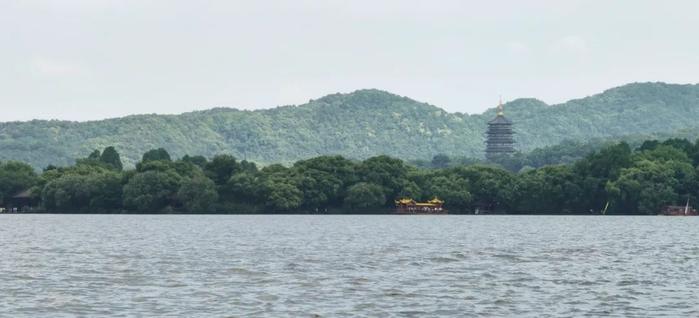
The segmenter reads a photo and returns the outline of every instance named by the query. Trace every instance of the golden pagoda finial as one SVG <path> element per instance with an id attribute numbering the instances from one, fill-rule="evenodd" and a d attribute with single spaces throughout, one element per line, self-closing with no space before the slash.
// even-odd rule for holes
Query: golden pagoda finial
<path id="1" fill-rule="evenodd" d="M 500 96 L 499 103 L 499 104 L 497 108 L 497 115 L 499 116 L 503 116 L 504 114 L 504 109 L 502 101 L 502 96 Z"/>

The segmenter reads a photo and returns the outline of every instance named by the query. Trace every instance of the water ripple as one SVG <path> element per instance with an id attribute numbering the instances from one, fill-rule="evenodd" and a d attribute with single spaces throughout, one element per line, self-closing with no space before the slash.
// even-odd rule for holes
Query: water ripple
<path id="1" fill-rule="evenodd" d="M 556 317 L 599 316 L 622 317 L 699 317 L 696 288 L 699 284 L 699 218 L 629 217 L 446 216 L 432 217 L 358 216 L 205 216 L 71 215 L 0 215 L 0 297 L 0 316 L 18 317 L 91 316 L 148 316 L 379 317 L 468 316 Z"/>

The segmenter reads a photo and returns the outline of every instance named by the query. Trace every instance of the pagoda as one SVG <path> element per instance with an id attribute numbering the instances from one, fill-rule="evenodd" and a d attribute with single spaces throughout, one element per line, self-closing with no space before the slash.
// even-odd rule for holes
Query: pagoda
<path id="1" fill-rule="evenodd" d="M 501 100 L 497 108 L 497 115 L 495 118 L 488 122 L 486 146 L 486 159 L 490 161 L 500 157 L 514 153 L 514 144 L 512 122 L 504 116 L 504 110 L 502 102 Z"/>

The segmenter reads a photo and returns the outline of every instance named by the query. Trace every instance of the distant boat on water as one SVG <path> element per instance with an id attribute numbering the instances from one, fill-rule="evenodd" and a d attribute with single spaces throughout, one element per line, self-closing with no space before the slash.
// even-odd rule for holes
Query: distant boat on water
<path id="1" fill-rule="evenodd" d="M 447 212 L 443 207 L 444 202 L 435 197 L 435 198 L 426 202 L 417 202 L 414 200 L 409 198 L 405 198 L 395 201 L 396 207 L 396 212 L 399 214 L 446 214 Z"/>

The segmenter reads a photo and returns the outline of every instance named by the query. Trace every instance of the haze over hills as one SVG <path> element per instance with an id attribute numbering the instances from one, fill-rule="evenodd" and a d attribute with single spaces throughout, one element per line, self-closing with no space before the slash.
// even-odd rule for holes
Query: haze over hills
<path id="1" fill-rule="evenodd" d="M 381 154 L 385 154 L 404 159 L 427 159 L 440 153 L 456 156 L 483 157 L 484 131 L 487 123 L 495 114 L 494 108 L 476 115 L 447 112 L 437 107 L 379 90 L 369 89 L 346 94 L 329 95 L 299 106 L 286 106 L 263 110 L 247 111 L 228 108 L 220 108 L 177 115 L 138 115 L 90 122 L 48 121 L 41 120 L 0 123 L 0 160 L 20 160 L 28 162 L 38 168 L 49 164 L 64 165 L 73 163 L 75 158 L 87 156 L 92 150 L 112 145 L 118 149 L 127 165 L 135 163 L 149 149 L 163 147 L 176 157 L 187 154 L 211 156 L 220 153 L 228 153 L 240 158 L 263 163 L 288 162 L 325 154 L 336 154 L 359 159 Z M 515 122 L 517 148 L 525 152 L 540 147 L 557 144 L 564 140 L 585 140 L 589 138 L 619 138 L 632 135 L 672 134 L 682 130 L 695 131 L 699 121 L 699 85 L 685 85 L 658 83 L 634 83 L 611 89 L 599 94 L 551 106 L 535 99 L 517 99 L 505 105 L 506 115 Z"/>

